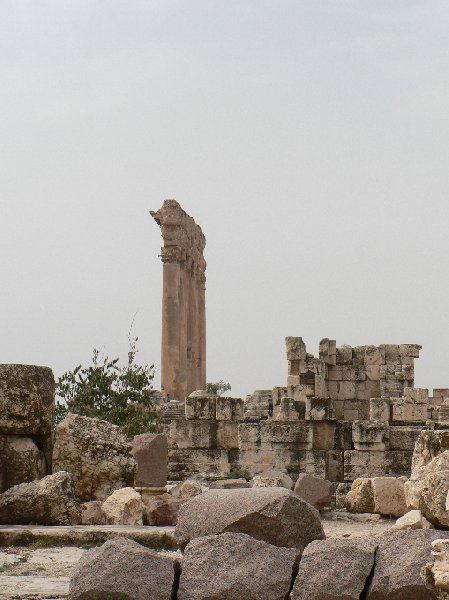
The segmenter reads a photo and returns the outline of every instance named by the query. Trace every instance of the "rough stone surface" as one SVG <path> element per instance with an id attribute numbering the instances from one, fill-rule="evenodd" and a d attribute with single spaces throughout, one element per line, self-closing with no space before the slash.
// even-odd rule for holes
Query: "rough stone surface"
<path id="1" fill-rule="evenodd" d="M 53 452 L 53 472 L 64 470 L 70 472 L 73 476 L 76 496 L 82 501 L 99 500 L 105 500 L 114 490 L 133 485 L 137 464 L 130 454 L 131 448 L 120 428 L 105 421 L 73 414 L 69 414 L 56 428 Z"/>
<path id="2" fill-rule="evenodd" d="M 210 489 L 234 489 L 249 488 L 250 484 L 245 479 L 241 478 L 242 479 L 227 479 L 219 480 L 215 481 L 210 484 Z"/>
<path id="3" fill-rule="evenodd" d="M 173 496 L 181 500 L 186 500 L 193 497 L 208 491 L 209 488 L 203 484 L 199 481 L 193 479 L 189 479 L 172 488 L 171 492 Z"/>
<path id="4" fill-rule="evenodd" d="M 432 562 L 431 549 L 431 542 L 436 539 L 449 537 L 448 533 L 440 532 L 433 530 L 410 530 L 389 532 L 378 538 L 378 547 L 376 555 L 374 574 L 367 595 L 367 600 L 433 600 L 437 598 L 435 587 L 426 575 L 426 565 Z"/>
<path id="5" fill-rule="evenodd" d="M 374 512 L 382 515 L 399 517 L 403 515 L 407 512 L 407 508 L 405 496 L 404 483 L 402 479 L 391 477 L 374 477 L 372 480 L 372 486 L 374 502 Z"/>
<path id="6" fill-rule="evenodd" d="M 44 477 L 47 472 L 46 462 L 44 454 L 36 445 L 31 438 L 24 436 L 11 435 L 3 436 L 0 435 L 0 493 L 10 488 L 21 483 L 29 482 Z"/>
<path id="7" fill-rule="evenodd" d="M 175 569 L 173 559 L 163 557 L 133 541 L 123 538 L 117 538 L 107 542 L 101 547 L 88 551 L 81 559 L 70 581 L 69 600 L 110 600 L 115 599 L 138 600 L 167 600 L 171 598 Z"/>
<path id="8" fill-rule="evenodd" d="M 89 501 L 81 504 L 81 525 L 102 525 L 106 523 L 105 517 L 101 509 L 102 501 Z"/>
<path id="9" fill-rule="evenodd" d="M 260 488 L 258 489 L 213 490 L 195 497 L 183 504 L 180 510 L 176 530 L 176 537 L 181 548 L 185 547 L 189 541 L 201 536 L 227 532 L 244 533 L 277 546 L 295 547 L 301 550 L 314 539 L 325 539 L 318 511 L 302 500 L 292 492 L 283 488 Z"/>
<path id="10" fill-rule="evenodd" d="M 135 436 L 133 440 L 132 454 L 137 463 L 137 470 L 135 480 L 137 486 L 162 487 L 166 485 L 167 481 L 167 439 L 165 435 L 161 434 L 144 433 L 140 435 Z"/>
<path id="11" fill-rule="evenodd" d="M 246 534 L 234 533 L 225 533 L 195 539 L 188 544 L 183 557 L 178 600 L 215 600 L 219 599 L 272 600 L 285 600 L 289 591 L 293 574 L 296 570 L 301 551 L 291 548 L 279 548 L 265 542 L 257 540 Z"/>
<path id="12" fill-rule="evenodd" d="M 416 529 L 432 529 L 433 527 L 431 523 L 422 515 L 421 511 L 417 510 L 411 510 L 398 519 L 392 527 L 393 530 Z"/>
<path id="13" fill-rule="evenodd" d="M 347 509 L 351 512 L 370 513 L 374 512 L 374 498 L 372 486 L 372 480 L 368 478 L 359 478 L 354 481 L 349 492 L 346 497 L 346 503 Z"/>
<path id="14" fill-rule="evenodd" d="M 74 495 L 74 487 L 71 475 L 66 472 L 59 472 L 52 475 L 47 476 L 40 480 L 28 483 L 23 483 L 13 487 L 0 495 L 0 524 L 8 524 L 25 525 L 29 523 L 47 525 L 75 525 L 81 522 L 81 509 Z"/>
<path id="15" fill-rule="evenodd" d="M 107 523 L 113 525 L 127 525 L 134 526 L 143 525 L 143 514 L 144 506 L 140 494 L 130 487 L 126 487 L 115 491 L 103 502 L 101 509 Z"/>
<path id="16" fill-rule="evenodd" d="M 304 550 L 290 600 L 358 600 L 361 596 L 373 567 L 376 544 L 371 542 L 336 539 L 311 542 Z"/>
<path id="17" fill-rule="evenodd" d="M 177 524 L 179 510 L 183 501 L 177 498 L 161 498 L 163 499 L 153 498 L 154 499 L 149 499 L 146 505 L 146 524 L 153 526 L 173 526 Z"/>
<path id="18" fill-rule="evenodd" d="M 265 471 L 253 477 L 251 484 L 252 488 L 269 487 L 282 487 L 291 490 L 293 487 L 293 481 L 287 474 L 280 471 L 274 470 Z"/>
<path id="19" fill-rule="evenodd" d="M 444 451 L 414 473 L 413 478 L 408 482 L 407 489 L 407 503 L 422 511 L 423 515 L 433 524 L 437 526 L 449 527 L 449 514 L 446 508 L 446 500 L 449 489 L 449 451 Z"/>
<path id="20" fill-rule="evenodd" d="M 301 473 L 296 482 L 294 489 L 294 493 L 317 509 L 321 509 L 331 504 L 332 498 L 332 484 L 328 481 L 305 473 Z"/>
<path id="21" fill-rule="evenodd" d="M 0 365 L 0 433 L 4 434 L 25 435 L 42 435 L 51 433 L 54 406 L 55 384 L 53 373 L 50 368 L 31 365 L 11 364 L 7 365 Z"/>
<path id="22" fill-rule="evenodd" d="M 415 475 L 423 467 L 429 463 L 440 454 L 448 450 L 449 450 L 449 430 L 422 430 L 416 442 L 412 460 L 412 475 Z"/>
<path id="23" fill-rule="evenodd" d="M 432 542 L 432 548 L 433 564 L 431 569 L 434 579 L 435 585 L 439 590 L 443 590 L 445 592 L 449 592 L 449 540 L 437 539 Z"/>

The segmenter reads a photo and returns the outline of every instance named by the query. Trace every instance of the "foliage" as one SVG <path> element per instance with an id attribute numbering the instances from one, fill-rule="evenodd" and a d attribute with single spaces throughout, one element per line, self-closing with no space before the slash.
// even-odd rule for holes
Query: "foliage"
<path id="1" fill-rule="evenodd" d="M 58 398 L 55 411 L 55 424 L 61 421 L 69 412 L 105 420 L 122 427 L 126 435 L 130 437 L 148 431 L 161 431 L 162 424 L 156 416 L 152 385 L 154 377 L 154 366 L 136 364 L 137 344 L 138 338 L 129 338 L 130 346 L 127 363 L 123 366 L 119 366 L 119 358 L 110 359 L 97 349 L 93 350 L 92 365 L 85 367 L 80 365 L 62 375 L 57 382 L 56 391 Z"/>
<path id="2" fill-rule="evenodd" d="M 231 386 L 229 383 L 225 383 L 222 379 L 218 382 L 210 382 L 206 384 L 206 389 L 209 394 L 216 395 L 220 396 L 227 391 L 231 390 Z"/>

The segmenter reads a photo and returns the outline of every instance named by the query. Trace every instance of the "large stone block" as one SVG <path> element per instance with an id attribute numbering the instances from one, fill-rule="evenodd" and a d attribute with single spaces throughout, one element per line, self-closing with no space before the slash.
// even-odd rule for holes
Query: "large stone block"
<path id="1" fill-rule="evenodd" d="M 370 417 L 369 417 L 371 421 L 383 421 L 388 422 L 391 418 L 391 406 L 390 399 L 386 398 L 370 398 L 369 402 L 370 404 Z"/>
<path id="2" fill-rule="evenodd" d="M 386 361 L 385 348 L 381 347 L 371 346 L 366 346 L 365 349 L 364 363 L 366 367 L 373 366 L 377 366 L 385 364 Z"/>
<path id="3" fill-rule="evenodd" d="M 274 405 L 274 420 L 279 421 L 302 421 L 305 419 L 306 405 L 305 401 L 295 399 L 286 397 L 282 397 L 279 402 Z"/>
<path id="4" fill-rule="evenodd" d="M 301 337 L 290 337 L 285 338 L 286 349 L 287 353 L 287 358 L 289 361 L 298 360 L 305 360 L 307 354 L 306 350 L 306 346 Z"/>
<path id="5" fill-rule="evenodd" d="M 337 421 L 335 424 L 335 437 L 334 446 L 336 450 L 351 450 L 352 446 L 352 421 Z"/>
<path id="6" fill-rule="evenodd" d="M 306 401 L 306 405 L 305 416 L 306 420 L 329 420 L 333 418 L 333 404 L 331 399 L 327 399 L 312 397 L 308 397 Z"/>
<path id="7" fill-rule="evenodd" d="M 372 480 L 372 486 L 374 501 L 374 512 L 382 515 L 398 517 L 403 516 L 407 511 L 407 507 L 405 498 L 404 483 L 402 479 L 391 477 L 374 477 Z"/>
<path id="8" fill-rule="evenodd" d="M 404 387 L 404 393 L 405 401 L 408 402 L 418 404 L 428 404 L 429 396 L 428 389 L 420 388 Z"/>
<path id="9" fill-rule="evenodd" d="M 355 450 L 362 451 L 383 451 L 388 448 L 389 438 L 389 426 L 388 422 L 354 421 L 352 428 L 353 441 Z"/>
<path id="10" fill-rule="evenodd" d="M 331 504 L 332 496 L 332 485 L 330 481 L 305 473 L 300 473 L 294 487 L 294 493 L 307 502 L 319 510 Z"/>
<path id="11" fill-rule="evenodd" d="M 391 397 L 392 405 L 392 422 L 422 422 L 427 420 L 428 416 L 428 405 L 424 403 L 417 404 L 412 402 L 408 402 L 404 397 Z"/>
<path id="12" fill-rule="evenodd" d="M 217 396 L 213 395 L 199 396 L 195 391 L 185 399 L 185 411 L 186 419 L 191 420 L 216 420 L 216 406 Z"/>
<path id="13" fill-rule="evenodd" d="M 449 450 L 449 430 L 422 430 L 420 433 L 415 445 L 412 463 L 412 473 L 415 474 L 420 470 L 420 468 L 425 466 L 441 453 Z"/>
<path id="14" fill-rule="evenodd" d="M 337 450 L 330 450 L 326 452 L 325 478 L 331 481 L 335 482 L 344 480 L 344 452 Z"/>
<path id="15" fill-rule="evenodd" d="M 418 439 L 422 428 L 414 426 L 392 426 L 390 429 L 390 445 L 389 443 L 390 450 L 400 450 L 413 451 L 415 447 L 415 444 Z"/>
<path id="16" fill-rule="evenodd" d="M 230 460 L 232 451 L 221 449 L 179 449 L 169 448 L 169 478 L 173 480 L 182 480 L 198 473 L 205 477 L 215 477 L 222 478 L 227 476 L 231 469 L 231 464 Z"/>
<path id="17" fill-rule="evenodd" d="M 281 423 L 273 421 L 261 423 L 260 430 L 260 440 L 262 444 L 270 444 L 274 446 L 293 447 L 298 450 L 312 449 L 313 445 L 313 425 L 306 423 Z"/>
<path id="18" fill-rule="evenodd" d="M 239 424 L 238 421 L 225 421 L 221 420 L 216 422 L 216 444 L 217 448 L 232 449 L 239 449 L 239 444 L 238 428 Z"/>
<path id="19" fill-rule="evenodd" d="M 54 407 L 55 391 L 55 383 L 53 373 L 50 368 L 31 365 L 9 364 L 0 366 L 0 434 L 25 435 L 47 435 L 51 433 Z"/>
<path id="20" fill-rule="evenodd" d="M 130 487 L 126 487 L 117 490 L 110 495 L 102 504 L 101 509 L 107 523 L 111 525 L 143 526 L 143 514 L 144 506 L 140 494 Z"/>
<path id="21" fill-rule="evenodd" d="M 174 445 L 180 449 L 201 448 L 208 449 L 216 447 L 216 439 L 217 425 L 216 421 L 175 419 L 170 422 L 168 437 L 169 445 Z"/>
<path id="22" fill-rule="evenodd" d="M 133 442 L 132 454 L 137 463 L 137 469 L 135 481 L 137 486 L 162 487 L 166 485 L 167 481 L 167 439 L 165 435 L 160 434 L 145 433 L 134 437 Z"/>
<path id="23" fill-rule="evenodd" d="M 28 482 L 44 477 L 47 472 L 45 457 L 43 453 L 35 444 L 32 439 L 24 436 L 11 436 L 0 436 L 0 492 L 3 492 L 12 487 L 21 483 Z"/>
<path id="24" fill-rule="evenodd" d="M 336 421 L 312 421 L 313 433 L 313 450 L 333 450 L 335 446 Z"/>
<path id="25" fill-rule="evenodd" d="M 357 478 L 366 477 L 382 476 L 385 472 L 386 462 L 385 452 L 349 450 L 344 452 L 344 476 L 345 480 L 352 481 Z"/>
<path id="26" fill-rule="evenodd" d="M 374 512 L 374 497 L 371 478 L 361 477 L 354 480 L 350 490 L 346 496 L 346 507 L 350 512 L 361 513 L 370 513 Z"/>
<path id="27" fill-rule="evenodd" d="M 385 453 L 386 459 L 386 469 L 385 473 L 393 475 L 402 475 L 409 476 L 411 471 L 412 459 L 413 451 L 407 450 L 390 450 Z"/>
<path id="28" fill-rule="evenodd" d="M 241 398 L 223 397 L 218 396 L 216 399 L 216 421 L 239 421 L 243 419 L 244 407 L 244 403 Z"/>

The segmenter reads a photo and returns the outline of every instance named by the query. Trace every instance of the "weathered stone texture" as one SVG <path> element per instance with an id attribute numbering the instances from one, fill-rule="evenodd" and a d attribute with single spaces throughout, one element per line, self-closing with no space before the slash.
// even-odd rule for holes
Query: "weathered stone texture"
<path id="1" fill-rule="evenodd" d="M 161 434 L 144 433 L 140 435 L 135 436 L 133 440 L 132 454 L 137 463 L 137 470 L 135 478 L 135 484 L 139 486 L 158 487 L 165 486 L 167 482 L 167 439 L 165 435 Z"/>
<path id="2" fill-rule="evenodd" d="M 319 510 L 331 504 L 332 496 L 332 484 L 328 481 L 305 473 L 301 473 L 298 478 L 295 484 L 294 493 L 307 502 Z"/>
<path id="3" fill-rule="evenodd" d="M 140 494 L 130 487 L 125 487 L 115 491 L 103 502 L 101 509 L 107 523 L 111 525 L 122 525 L 139 526 L 143 525 L 143 514 L 144 506 Z"/>
<path id="4" fill-rule="evenodd" d="M 21 483 L 28 482 L 39 479 L 45 476 L 47 472 L 47 467 L 45 457 L 43 451 L 39 449 L 30 437 L 14 435 L 0 436 L 0 493 L 10 488 Z"/>
<path id="5" fill-rule="evenodd" d="M 133 485 L 137 465 L 131 454 L 131 448 L 120 428 L 107 422 L 78 415 L 70 414 L 56 426 L 53 454 L 53 471 L 64 470 L 70 472 L 73 476 L 76 496 L 82 501 L 99 500 L 104 500 L 116 489 Z"/>

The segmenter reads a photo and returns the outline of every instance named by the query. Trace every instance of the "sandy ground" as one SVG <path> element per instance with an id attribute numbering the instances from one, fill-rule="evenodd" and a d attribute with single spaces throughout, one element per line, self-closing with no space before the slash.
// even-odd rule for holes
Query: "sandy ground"
<path id="1" fill-rule="evenodd" d="M 72 547 L 35 548 L 31 547 L 13 547 L 0 549 L 0 600 L 24 599 L 29 600 L 55 599 L 67 598 L 70 577 L 78 561 L 87 548 Z M 377 515 L 351 515 L 343 511 L 329 511 L 322 514 L 323 526 L 327 537 L 346 538 L 371 538 L 381 534 L 388 530 L 395 521 L 391 519 L 381 518 Z"/>

